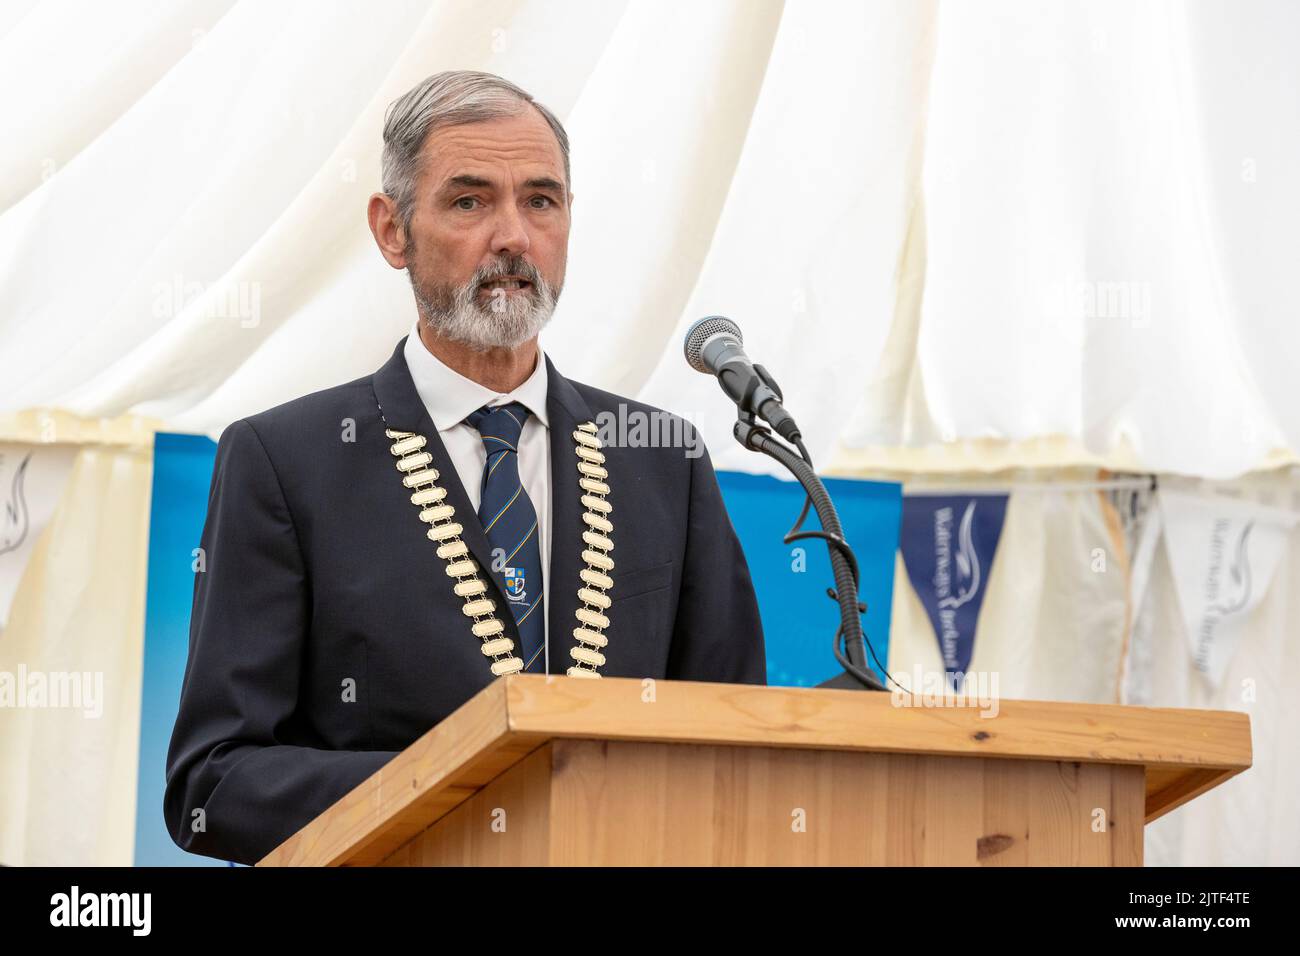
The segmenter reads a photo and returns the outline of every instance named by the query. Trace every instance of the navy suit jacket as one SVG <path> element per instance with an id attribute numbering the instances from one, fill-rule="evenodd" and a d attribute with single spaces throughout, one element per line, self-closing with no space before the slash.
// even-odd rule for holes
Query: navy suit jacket
<path id="1" fill-rule="evenodd" d="M 188 662 L 167 761 L 164 815 L 172 838 L 185 850 L 249 864 L 256 862 L 495 679 L 431 542 L 397 470 L 385 427 L 422 434 L 479 566 L 490 567 L 490 546 L 408 371 L 402 340 L 387 363 L 371 376 L 309 395 L 231 424 L 219 441 L 201 545 L 206 566 L 195 578 Z M 616 560 L 604 675 L 765 684 L 764 642 L 753 586 L 708 456 L 696 433 L 694 458 L 679 447 L 606 447 Z M 563 674 L 570 661 L 584 527 L 572 431 L 603 413 L 666 413 L 562 377 L 547 359 L 552 511 L 549 600 L 550 673 Z M 484 574 L 499 609 L 508 606 L 493 574 Z M 497 615 L 519 647 L 512 616 L 506 611 Z"/>

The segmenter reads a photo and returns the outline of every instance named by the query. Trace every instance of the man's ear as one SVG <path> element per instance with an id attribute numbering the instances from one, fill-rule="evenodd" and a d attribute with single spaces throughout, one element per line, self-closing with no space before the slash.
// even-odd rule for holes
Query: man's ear
<path id="1" fill-rule="evenodd" d="M 407 239 L 406 231 L 398 221 L 395 200 L 383 193 L 376 193 L 370 197 L 367 210 L 369 227 L 380 251 L 389 265 L 396 269 L 406 268 L 407 264 L 405 252 Z"/>

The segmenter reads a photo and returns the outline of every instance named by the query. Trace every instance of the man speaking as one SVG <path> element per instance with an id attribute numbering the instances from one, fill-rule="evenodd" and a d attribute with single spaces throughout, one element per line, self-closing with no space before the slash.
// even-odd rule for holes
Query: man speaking
<path id="1" fill-rule="evenodd" d="M 572 200 L 568 138 L 557 118 L 518 87 L 489 73 L 448 72 L 430 77 L 390 106 L 384 130 L 383 193 L 370 197 L 368 222 L 383 258 L 409 274 L 420 318 L 378 372 L 235 422 L 220 436 L 201 546 L 205 569 L 196 576 L 188 663 L 168 757 L 164 813 L 172 838 L 187 851 L 253 864 L 497 677 L 526 671 L 589 679 L 603 675 L 764 684 L 765 649 L 753 587 L 709 460 L 690 427 L 673 420 L 678 446 L 612 441 L 601 421 L 664 422 L 665 412 L 564 378 L 537 344 L 563 287 Z"/>

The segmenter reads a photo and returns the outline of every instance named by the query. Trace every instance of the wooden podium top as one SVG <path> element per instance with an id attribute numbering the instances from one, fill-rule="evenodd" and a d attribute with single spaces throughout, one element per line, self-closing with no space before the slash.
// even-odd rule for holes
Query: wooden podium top
<path id="1" fill-rule="evenodd" d="M 1150 822 L 1252 765 L 1249 716 L 1238 712 L 1007 700 L 997 700 L 995 716 L 976 706 L 952 707 L 899 706 L 902 699 L 888 693 L 614 678 L 587 680 L 545 675 L 516 675 L 497 679 L 262 860 L 258 865 L 323 865 L 375 863 L 458 805 L 502 772 L 551 739 L 566 738 L 859 751 L 1137 765 L 1146 767 L 1146 822 Z"/>

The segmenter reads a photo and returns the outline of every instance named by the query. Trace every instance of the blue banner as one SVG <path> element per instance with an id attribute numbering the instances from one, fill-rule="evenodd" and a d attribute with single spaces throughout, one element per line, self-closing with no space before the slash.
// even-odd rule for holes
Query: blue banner
<path id="1" fill-rule="evenodd" d="M 806 498 L 799 483 L 763 476 L 718 470 L 717 477 L 733 525 L 740 539 L 758 599 L 765 638 L 768 684 L 786 686 L 813 686 L 842 672 L 832 651 L 832 641 L 839 624 L 839 606 L 825 594 L 835 583 L 825 543 L 813 538 L 787 545 L 783 543 Z M 882 665 L 887 665 L 895 563 L 903 501 L 900 484 L 850 479 L 824 479 L 860 568 L 860 600 L 868 606 L 862 618 L 864 631 Z M 810 511 L 802 530 L 819 529 L 815 511 Z M 868 652 L 868 663 L 883 681 L 883 674 Z"/>
<path id="2" fill-rule="evenodd" d="M 904 499 L 900 548 L 909 579 L 932 624 L 943 658 L 944 669 L 957 691 L 961 689 L 961 676 L 968 671 L 973 652 L 977 624 L 1006 512 L 1008 495 L 910 495 Z"/>
<path id="3" fill-rule="evenodd" d="M 168 834 L 163 817 L 166 754 L 177 713 L 188 652 L 189 628 L 194 586 L 195 560 L 205 518 L 216 444 L 204 436 L 158 433 L 155 437 L 150 523 L 134 864 L 138 866 L 225 866 L 221 861 L 181 851 Z"/>

